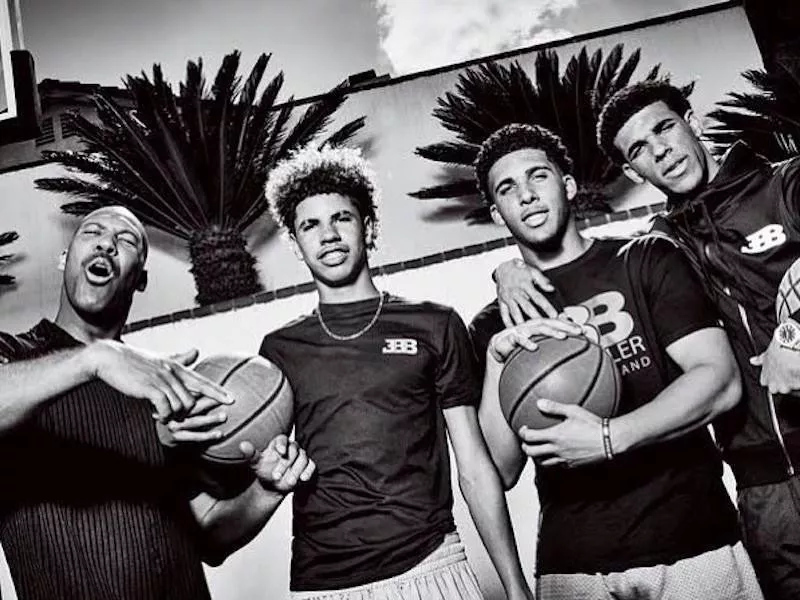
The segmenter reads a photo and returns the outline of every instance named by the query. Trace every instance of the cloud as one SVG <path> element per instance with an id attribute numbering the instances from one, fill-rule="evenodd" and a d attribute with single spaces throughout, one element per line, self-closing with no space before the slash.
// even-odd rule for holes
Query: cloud
<path id="1" fill-rule="evenodd" d="M 379 14 L 380 44 L 397 75 L 457 62 L 569 36 L 571 32 L 552 26 L 552 22 L 564 11 L 578 5 L 576 0 L 375 0 Z"/>

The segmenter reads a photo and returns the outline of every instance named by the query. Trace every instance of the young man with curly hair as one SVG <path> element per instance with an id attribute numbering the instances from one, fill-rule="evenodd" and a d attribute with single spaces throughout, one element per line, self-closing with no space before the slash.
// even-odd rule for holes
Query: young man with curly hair
<path id="1" fill-rule="evenodd" d="M 316 478 L 294 496 L 291 590 L 292 598 L 387 599 L 476 599 L 482 596 L 453 520 L 448 435 L 455 454 L 460 486 L 477 527 L 509 598 L 531 598 L 518 559 L 503 489 L 480 432 L 476 410 L 481 384 L 475 377 L 474 356 L 464 324 L 453 309 L 429 302 L 412 302 L 378 290 L 369 271 L 368 254 L 377 236 L 379 193 L 374 175 L 358 150 L 345 148 L 304 149 L 272 170 L 265 189 L 270 208 L 313 277 L 320 298 L 317 309 L 266 335 L 259 352 L 286 372 L 295 394 L 295 438 L 317 465 Z"/>
<path id="2" fill-rule="evenodd" d="M 800 422 L 796 394 L 800 387 L 800 326 L 797 322 L 800 305 L 794 283 L 800 274 L 800 224 L 797 207 L 800 200 L 800 157 L 772 165 L 743 142 L 736 142 L 718 162 L 701 141 L 702 125 L 682 91 L 666 82 L 641 82 L 618 91 L 604 106 L 597 125 L 598 143 L 634 182 L 649 182 L 667 195 L 667 213 L 655 220 L 655 227 L 678 240 L 723 318 L 743 378 L 743 400 L 736 409 L 714 423 L 718 442 L 736 478 L 743 537 L 767 598 L 800 598 L 800 477 Z M 512 312 L 520 313 L 514 298 L 526 299 L 532 275 L 506 267 L 498 276 Z M 530 294 L 542 298 L 539 291 Z"/>
<path id="3" fill-rule="evenodd" d="M 543 127 L 513 124 L 498 130 L 483 143 L 474 168 L 479 187 L 496 221 L 509 227 L 525 262 L 545 271 L 555 287 L 550 297 L 563 319 L 537 317 L 504 331 L 497 302 L 490 303 L 472 322 L 476 349 L 486 356 L 486 376 L 479 418 L 493 457 L 507 486 L 515 484 L 529 456 L 534 460 L 541 510 L 537 556 L 537 597 L 544 600 L 575 598 L 746 600 L 761 597 L 750 562 L 738 538 L 735 510 L 722 483 L 722 464 L 705 424 L 737 403 L 740 390 L 734 359 L 712 308 L 693 280 L 691 269 L 674 243 L 662 236 L 628 239 L 593 240 L 580 235 L 569 207 L 578 187 L 571 173 L 572 162 L 559 138 Z M 604 347 L 615 358 L 621 377 L 620 409 L 614 418 L 602 419 L 578 405 L 563 405 L 545 398 L 538 401 L 539 409 L 562 420 L 549 428 L 512 430 L 500 410 L 498 383 L 504 360 L 518 344 L 536 351 L 528 336 L 534 333 L 559 338 L 582 333 Z"/>

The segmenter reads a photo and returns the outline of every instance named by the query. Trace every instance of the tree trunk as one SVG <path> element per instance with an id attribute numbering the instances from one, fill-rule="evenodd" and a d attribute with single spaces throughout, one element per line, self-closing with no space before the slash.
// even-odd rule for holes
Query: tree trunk
<path id="1" fill-rule="evenodd" d="M 190 270 L 194 277 L 197 291 L 196 302 L 202 306 L 250 295 L 262 290 L 255 266 L 256 260 L 246 249 L 245 238 L 237 230 L 212 228 L 195 232 L 189 244 L 190 255 L 192 266 Z"/>

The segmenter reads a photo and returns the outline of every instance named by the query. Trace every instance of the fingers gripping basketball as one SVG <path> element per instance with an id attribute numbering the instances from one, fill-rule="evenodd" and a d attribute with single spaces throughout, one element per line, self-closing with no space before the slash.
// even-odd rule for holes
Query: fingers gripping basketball
<path id="1" fill-rule="evenodd" d="M 499 396 L 502 411 L 513 430 L 517 432 L 522 425 L 537 429 L 545 428 L 556 424 L 561 420 L 542 414 L 535 404 L 541 398 L 568 404 L 576 404 L 602 417 L 613 417 L 618 410 L 621 384 L 619 373 L 610 354 L 597 344 L 581 336 L 570 336 L 562 340 L 540 336 L 534 338 L 539 348 L 532 352 L 523 348 L 516 350 L 506 361 L 499 382 Z"/>

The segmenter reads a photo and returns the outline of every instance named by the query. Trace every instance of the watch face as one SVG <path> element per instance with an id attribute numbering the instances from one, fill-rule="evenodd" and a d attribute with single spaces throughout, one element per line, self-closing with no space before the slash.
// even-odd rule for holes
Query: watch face
<path id="1" fill-rule="evenodd" d="M 782 346 L 793 347 L 800 341 L 800 332 L 797 327 L 790 323 L 782 323 L 778 328 L 776 333 L 777 335 L 778 341 Z"/>

